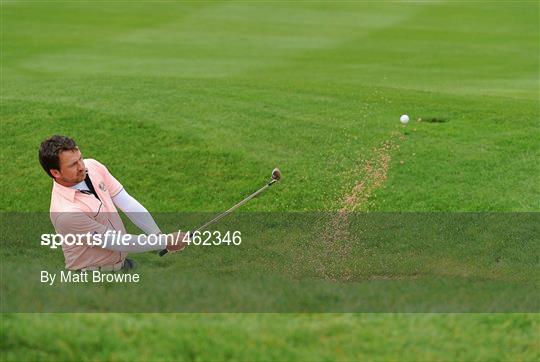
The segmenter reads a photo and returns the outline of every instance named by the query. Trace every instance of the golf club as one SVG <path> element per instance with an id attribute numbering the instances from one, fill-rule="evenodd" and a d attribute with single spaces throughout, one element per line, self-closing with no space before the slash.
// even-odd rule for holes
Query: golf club
<path id="1" fill-rule="evenodd" d="M 206 229 L 210 225 L 215 223 L 231 213 L 238 208 L 246 203 L 250 200 L 256 197 L 268 188 L 281 179 L 281 171 L 276 167 L 272 172 L 272 177 L 270 181 L 264 186 L 252 194 L 247 197 L 224 212 L 218 215 L 214 218 L 201 226 L 191 233 L 192 234 L 195 232 L 199 232 Z M 164 249 L 159 252 L 159 256 L 163 256 L 168 253 L 168 249 Z"/>

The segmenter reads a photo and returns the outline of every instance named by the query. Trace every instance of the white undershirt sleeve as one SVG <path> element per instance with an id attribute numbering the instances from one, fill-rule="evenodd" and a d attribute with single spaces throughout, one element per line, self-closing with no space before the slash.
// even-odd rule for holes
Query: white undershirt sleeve
<path id="1" fill-rule="evenodd" d="M 121 240 L 119 239 L 118 235 L 105 233 L 101 237 L 100 243 L 94 243 L 95 246 L 104 248 L 108 250 L 112 250 L 121 252 L 138 253 L 165 249 L 167 245 L 167 234 L 156 235 L 158 234 L 148 235 L 120 234 Z"/>
<path id="2" fill-rule="evenodd" d="M 123 188 L 119 193 L 112 198 L 115 205 L 123 211 L 134 224 L 148 235 L 153 234 L 161 234 L 161 231 L 151 215 L 146 208 L 130 195 Z"/>

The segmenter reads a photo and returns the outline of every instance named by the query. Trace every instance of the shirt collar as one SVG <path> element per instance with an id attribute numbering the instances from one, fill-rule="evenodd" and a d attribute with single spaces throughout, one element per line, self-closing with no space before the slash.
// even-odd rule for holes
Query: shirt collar
<path id="1" fill-rule="evenodd" d="M 84 180 L 79 183 L 70 187 L 72 189 L 80 191 L 83 190 L 90 190 L 85 180 Z"/>
<path id="2" fill-rule="evenodd" d="M 55 181 L 53 181 L 53 193 L 55 193 L 63 197 L 72 202 L 74 202 L 75 194 L 77 190 L 61 185 Z"/>

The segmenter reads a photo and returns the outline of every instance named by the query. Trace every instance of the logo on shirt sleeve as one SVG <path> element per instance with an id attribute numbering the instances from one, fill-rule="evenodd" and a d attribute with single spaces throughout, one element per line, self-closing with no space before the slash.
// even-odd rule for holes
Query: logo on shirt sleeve
<path id="1" fill-rule="evenodd" d="M 98 186 L 99 186 L 100 190 L 104 192 L 107 190 L 106 187 L 105 183 L 102 181 L 101 181 Z"/>

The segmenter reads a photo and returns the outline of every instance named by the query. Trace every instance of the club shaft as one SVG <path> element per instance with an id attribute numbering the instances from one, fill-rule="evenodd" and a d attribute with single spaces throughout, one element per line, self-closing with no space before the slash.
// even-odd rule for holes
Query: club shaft
<path id="1" fill-rule="evenodd" d="M 201 231 L 205 229 L 212 224 L 220 220 L 234 211 L 246 203 L 250 200 L 254 198 L 267 189 L 271 184 L 269 183 L 257 191 L 247 197 L 224 212 L 217 216 L 213 219 L 207 222 L 195 230 L 196 231 Z"/>
<path id="2" fill-rule="evenodd" d="M 206 229 L 210 225 L 215 223 L 231 213 L 243 205 L 263 192 L 269 187 L 274 184 L 277 180 L 271 180 L 268 184 L 264 186 L 260 189 L 255 192 L 236 204 L 224 212 L 218 215 L 195 230 L 193 231 L 201 231 Z M 167 249 L 163 249 L 158 255 L 163 256 L 168 253 Z M 193 234 L 193 232 L 190 233 Z"/>

